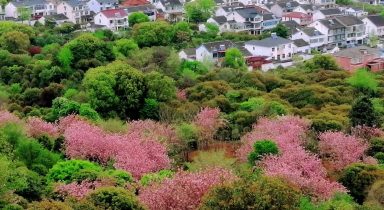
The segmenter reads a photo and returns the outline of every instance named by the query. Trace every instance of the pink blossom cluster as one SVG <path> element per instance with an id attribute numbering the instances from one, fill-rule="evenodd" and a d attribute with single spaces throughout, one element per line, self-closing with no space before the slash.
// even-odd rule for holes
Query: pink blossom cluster
<path id="1" fill-rule="evenodd" d="M 201 111 L 196 115 L 193 123 L 199 128 L 201 137 L 204 140 L 212 140 L 217 130 L 218 129 L 224 125 L 224 121 L 223 120 L 220 116 L 220 109 L 218 108 L 211 108 L 208 107 L 201 109 Z"/>
<path id="2" fill-rule="evenodd" d="M 60 134 L 59 133 L 58 127 L 56 124 L 47 122 L 43 120 L 40 118 L 35 117 L 31 117 L 27 119 L 27 129 L 28 135 L 35 138 L 40 137 L 44 135 L 46 135 L 53 138 L 58 138 Z"/>
<path id="3" fill-rule="evenodd" d="M 158 209 L 167 210 L 177 210 L 196 209 L 200 203 L 203 196 L 213 187 L 222 183 L 236 180 L 236 176 L 230 171 L 216 168 L 198 172 L 197 173 L 193 173 L 181 171 L 175 174 L 174 178 L 165 179 L 162 183 L 148 186 L 141 191 L 139 195 L 140 201 L 146 205 L 149 209 L 154 210 Z"/>
<path id="4" fill-rule="evenodd" d="M 75 121 L 67 127 L 64 133 L 66 149 L 66 154 L 72 158 L 78 158 L 94 160 L 102 163 L 106 163 L 113 158 L 115 167 L 129 171 L 134 177 L 138 178 L 145 173 L 158 171 L 162 169 L 169 168 L 170 162 L 165 146 L 156 140 L 151 136 L 145 137 L 138 131 L 132 131 L 126 134 L 113 134 L 105 132 L 100 128 L 83 121 Z"/>
<path id="5" fill-rule="evenodd" d="M 0 126 L 1 126 L 7 123 L 19 123 L 20 121 L 20 119 L 16 116 L 13 114 L 7 111 L 3 110 L 1 110 L 0 113 Z"/>
<path id="6" fill-rule="evenodd" d="M 309 126 L 309 122 L 298 117 L 290 116 L 286 116 L 275 119 L 261 119 L 258 124 L 254 125 L 253 130 L 242 138 L 243 144 L 237 154 L 240 160 L 246 161 L 249 153 L 252 149 L 254 142 L 265 139 L 275 141 L 279 148 L 279 155 L 275 156 L 266 156 L 259 164 L 265 170 L 266 175 L 283 177 L 300 187 L 304 191 L 315 198 L 325 199 L 330 197 L 336 192 L 341 192 L 346 191 L 344 187 L 338 183 L 327 179 L 327 173 L 320 160 L 317 156 L 306 151 L 302 145 L 305 134 Z"/>
<path id="7" fill-rule="evenodd" d="M 74 182 L 67 184 L 60 184 L 55 187 L 55 192 L 64 197 L 70 196 L 78 200 L 82 199 L 97 188 L 102 186 L 102 183 L 98 181 L 93 181 L 93 182 L 86 180 L 85 180 L 80 183 Z"/>
<path id="8" fill-rule="evenodd" d="M 176 94 L 177 99 L 181 100 L 182 101 L 186 101 L 187 99 L 187 94 L 185 89 L 180 89 L 182 90 L 178 90 Z"/>
<path id="9" fill-rule="evenodd" d="M 374 127 L 363 126 L 359 125 L 360 126 L 353 127 L 351 130 L 352 135 L 356 136 L 360 138 L 366 139 L 368 140 L 375 137 L 379 137 L 384 136 L 384 132 L 381 129 Z"/>
<path id="10" fill-rule="evenodd" d="M 321 155 L 328 158 L 332 163 L 333 167 L 337 170 L 341 170 L 346 166 L 352 163 L 359 162 L 363 159 L 364 153 L 368 148 L 368 144 L 363 141 L 364 140 L 354 136 L 346 135 L 341 132 L 326 132 L 319 135 L 319 147 Z"/>

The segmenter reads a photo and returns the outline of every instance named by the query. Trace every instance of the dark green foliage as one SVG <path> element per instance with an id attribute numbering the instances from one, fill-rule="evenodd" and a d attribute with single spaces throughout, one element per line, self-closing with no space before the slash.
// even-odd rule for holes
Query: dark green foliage
<path id="1" fill-rule="evenodd" d="M 299 206 L 301 194 L 297 187 L 293 186 L 284 180 L 269 178 L 264 177 L 254 182 L 239 181 L 234 183 L 216 187 L 211 190 L 204 198 L 199 209 L 222 210 L 220 209 L 237 210 L 258 209 L 285 210 L 297 209 Z"/>
<path id="2" fill-rule="evenodd" d="M 384 179 L 384 170 L 374 165 L 356 164 L 352 164 L 343 171 L 341 176 L 339 180 L 349 191 L 349 193 L 357 202 L 361 204 L 365 199 L 368 193 L 368 191 L 371 186 L 375 181 L 380 179 Z"/>
<path id="3" fill-rule="evenodd" d="M 97 207 L 102 209 L 121 210 L 137 210 L 144 209 L 138 201 L 134 194 L 123 188 L 111 187 L 103 187 L 105 188 L 100 188 L 93 192 L 88 196 L 88 200 L 92 203 Z"/>
<path id="4" fill-rule="evenodd" d="M 332 56 L 328 55 L 324 55 L 318 54 L 320 55 L 315 55 L 312 59 L 307 62 L 306 63 L 307 68 L 311 69 L 312 70 L 318 69 L 331 70 L 338 70 L 339 68 L 336 63 L 336 62 Z"/>
<path id="5" fill-rule="evenodd" d="M 153 22 L 147 22 L 136 24 L 133 28 L 133 37 L 134 39 L 140 47 L 160 46 L 164 46 L 170 44 L 172 36 L 172 26 L 166 22 L 158 21 L 160 22 L 157 21 Z"/>
<path id="6" fill-rule="evenodd" d="M 352 108 L 349 114 L 351 125 L 354 126 L 363 125 L 371 127 L 377 125 L 378 123 L 378 119 L 374 111 L 372 101 L 371 103 L 370 98 L 369 98 L 365 96 L 358 98 L 352 106 Z"/>
<path id="7" fill-rule="evenodd" d="M 141 110 L 140 111 L 140 117 L 144 119 L 149 118 L 147 119 L 152 119 L 157 120 L 159 117 L 159 102 L 155 99 L 147 98 L 149 99 L 145 99 L 144 104 Z"/>
<path id="8" fill-rule="evenodd" d="M 374 155 L 374 156 L 378 161 L 380 164 L 384 164 L 384 152 L 379 152 Z"/>
<path id="9" fill-rule="evenodd" d="M 276 33 L 277 36 L 284 38 L 288 38 L 289 34 L 289 30 L 286 26 L 281 23 L 280 23 L 276 25 L 276 27 L 271 30 L 272 33 Z"/>
<path id="10" fill-rule="evenodd" d="M 252 165 L 254 165 L 256 160 L 257 161 L 260 160 L 263 156 L 268 155 L 275 155 L 279 153 L 278 147 L 277 147 L 276 143 L 270 140 L 259 140 L 261 141 L 256 141 L 253 146 L 253 151 L 249 154 L 248 159 L 249 163 Z"/>

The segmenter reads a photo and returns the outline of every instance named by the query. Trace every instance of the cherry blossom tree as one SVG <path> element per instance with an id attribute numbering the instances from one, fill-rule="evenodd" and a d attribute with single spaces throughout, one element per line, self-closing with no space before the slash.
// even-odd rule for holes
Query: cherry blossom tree
<path id="1" fill-rule="evenodd" d="M 80 183 L 74 182 L 67 184 L 59 184 L 55 187 L 54 192 L 58 194 L 64 198 L 69 196 L 74 198 L 78 200 L 80 200 L 86 197 L 86 196 L 97 188 L 103 186 L 103 184 L 99 181 L 91 181 L 85 180 Z"/>
<path id="2" fill-rule="evenodd" d="M 197 115 L 196 115 L 193 123 L 199 128 L 200 138 L 200 142 L 201 142 L 203 146 L 207 146 L 209 142 L 209 141 L 213 140 L 215 134 L 217 130 L 225 125 L 225 124 L 224 120 L 220 117 L 220 112 L 219 108 L 211 108 L 207 107 L 202 109 L 201 110 Z"/>
<path id="3" fill-rule="evenodd" d="M 7 111 L 3 110 L 1 110 L 0 113 L 0 126 L 1 126 L 7 123 L 18 123 L 22 121 L 15 115 Z"/>
<path id="4" fill-rule="evenodd" d="M 368 149 L 368 144 L 363 141 L 364 140 L 354 136 L 346 135 L 341 132 L 326 132 L 319 135 L 319 141 L 320 154 L 325 157 L 329 158 L 336 170 L 340 170 L 351 163 L 360 162 L 364 156 L 364 152 Z"/>
<path id="5" fill-rule="evenodd" d="M 59 130 L 57 125 L 53 123 L 49 123 L 45 121 L 40 118 L 35 117 L 31 117 L 27 119 L 27 131 L 28 135 L 35 138 L 40 137 L 44 135 L 46 135 L 53 138 L 58 138 L 59 136 Z"/>
<path id="6" fill-rule="evenodd" d="M 213 187 L 222 183 L 236 180 L 236 176 L 230 171 L 216 168 L 198 172 L 197 173 L 193 173 L 181 171 L 175 174 L 173 178 L 166 179 L 160 184 L 151 185 L 143 189 L 139 194 L 139 199 L 151 210 L 159 209 L 166 210 L 168 209 L 177 210 L 196 209 L 200 203 L 203 196 Z"/>

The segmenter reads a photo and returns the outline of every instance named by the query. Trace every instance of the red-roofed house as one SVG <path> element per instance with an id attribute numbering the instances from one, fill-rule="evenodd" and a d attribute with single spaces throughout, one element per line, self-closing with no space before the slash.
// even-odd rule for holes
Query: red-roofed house
<path id="1" fill-rule="evenodd" d="M 128 27 L 128 13 L 123 9 L 111 9 L 109 10 L 104 10 L 96 14 L 94 18 L 94 23 L 97 25 L 104 26 L 109 29 L 113 31 L 124 29 Z"/>
<path id="2" fill-rule="evenodd" d="M 146 5 L 150 4 L 150 2 L 146 0 L 126 0 L 122 2 L 121 5 L 121 6 L 125 7 L 138 6 Z"/>
<path id="3" fill-rule="evenodd" d="M 309 15 L 304 13 L 298 12 L 289 12 L 291 13 L 284 14 L 282 17 L 282 21 L 290 21 L 292 20 L 296 22 L 300 25 L 304 26 L 310 24 L 312 21 L 312 16 Z"/>

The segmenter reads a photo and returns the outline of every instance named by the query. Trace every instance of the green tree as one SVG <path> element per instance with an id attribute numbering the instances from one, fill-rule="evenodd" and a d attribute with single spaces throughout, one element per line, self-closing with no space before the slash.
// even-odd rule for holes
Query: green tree
<path id="1" fill-rule="evenodd" d="M 288 38 L 289 34 L 289 30 L 286 26 L 281 23 L 280 23 L 276 25 L 276 27 L 271 30 L 272 33 L 276 33 L 277 36 L 284 38 Z"/>
<path id="2" fill-rule="evenodd" d="M 32 13 L 30 8 L 28 7 L 18 7 L 17 9 L 18 17 L 21 19 L 22 23 L 27 20 L 30 20 L 31 16 Z"/>
<path id="3" fill-rule="evenodd" d="M 98 165 L 89 161 L 83 160 L 66 160 L 68 161 L 64 161 L 56 163 L 49 171 L 46 177 L 48 182 L 58 182 L 60 181 L 66 183 L 70 183 L 74 181 L 81 173 L 86 171 L 89 172 L 93 171 L 95 173 L 100 173 L 103 169 Z M 77 180 L 80 181 L 82 180 Z"/>
<path id="4" fill-rule="evenodd" d="M 349 114 L 350 121 L 352 126 L 356 126 L 361 125 L 370 126 L 370 127 L 378 125 L 378 118 L 374 110 L 373 105 L 369 97 L 365 96 L 361 96 L 363 97 L 358 98 L 352 106 L 352 108 Z"/>
<path id="5" fill-rule="evenodd" d="M 3 49 L 5 49 L 12 53 L 26 53 L 27 51 L 30 46 L 30 42 L 29 37 L 28 35 L 18 31 L 11 31 L 3 34 L 0 38 L 0 44 Z"/>
<path id="6" fill-rule="evenodd" d="M 240 50 L 236 48 L 230 48 L 226 50 L 224 61 L 224 66 L 239 69 L 239 68 L 243 68 L 246 66 L 244 57 Z"/>
<path id="7" fill-rule="evenodd" d="M 61 48 L 57 55 L 57 59 L 63 67 L 69 68 L 71 64 L 73 59 L 74 59 L 73 55 L 71 51 L 68 47 L 65 47 Z"/>
<path id="8" fill-rule="evenodd" d="M 370 47 L 377 47 L 377 46 L 379 42 L 380 41 L 378 36 L 373 34 L 369 35 L 368 43 Z"/>
<path id="9" fill-rule="evenodd" d="M 129 26 L 132 27 L 136 24 L 139 23 L 148 22 L 150 21 L 148 16 L 142 12 L 134 12 L 130 14 L 128 18 Z"/>
<path id="10" fill-rule="evenodd" d="M 255 161 L 260 160 L 263 156 L 268 155 L 274 155 L 278 154 L 279 151 L 277 146 L 276 143 L 270 140 L 263 140 L 259 141 L 256 141 L 253 146 L 253 151 L 249 154 L 248 159 L 249 163 L 252 165 L 256 164 L 255 163 Z"/>
<path id="11" fill-rule="evenodd" d="M 337 70 L 339 69 L 334 58 L 332 56 L 328 55 L 316 54 L 312 59 L 307 62 L 306 63 L 307 68 L 313 70 L 317 69 L 332 70 Z"/>
<path id="12" fill-rule="evenodd" d="M 143 210 L 144 208 L 139 202 L 134 194 L 127 190 L 123 188 L 111 187 L 103 187 L 98 189 L 93 192 L 88 196 L 88 200 L 92 203 L 97 207 L 101 209 L 124 209 L 128 210 L 132 209 L 139 210 Z"/>
<path id="13" fill-rule="evenodd" d="M 160 102 L 165 102 L 175 98 L 176 94 L 176 88 L 175 81 L 171 78 L 160 73 L 155 71 L 153 71 L 145 75 L 145 78 L 148 91 L 147 93 L 147 97 L 150 98 L 154 99 Z"/>
<path id="14" fill-rule="evenodd" d="M 186 4 L 184 8 L 186 12 L 187 19 L 192 22 L 198 23 L 201 22 L 205 22 L 208 18 L 212 16 L 214 9 L 215 5 L 216 7 L 215 1 L 211 0 L 195 0 L 197 1 L 192 1 Z"/>
<path id="15" fill-rule="evenodd" d="M 162 21 L 156 21 L 154 22 L 146 22 L 137 24 L 133 27 L 133 31 L 132 34 L 134 39 L 140 47 L 161 46 L 165 46 L 170 44 L 172 37 L 172 31 L 173 33 L 172 27 L 169 23 Z"/>
<path id="16" fill-rule="evenodd" d="M 138 50 L 139 48 L 137 44 L 134 40 L 130 39 L 120 39 L 115 42 L 115 44 L 116 50 L 123 55 L 127 57 L 131 55 L 133 51 Z"/>
<path id="17" fill-rule="evenodd" d="M 365 69 L 358 69 L 352 76 L 347 79 L 348 84 L 349 84 L 357 90 L 364 94 L 370 95 L 376 92 L 378 87 L 378 82 L 376 79 L 376 75 L 370 72 Z"/>

